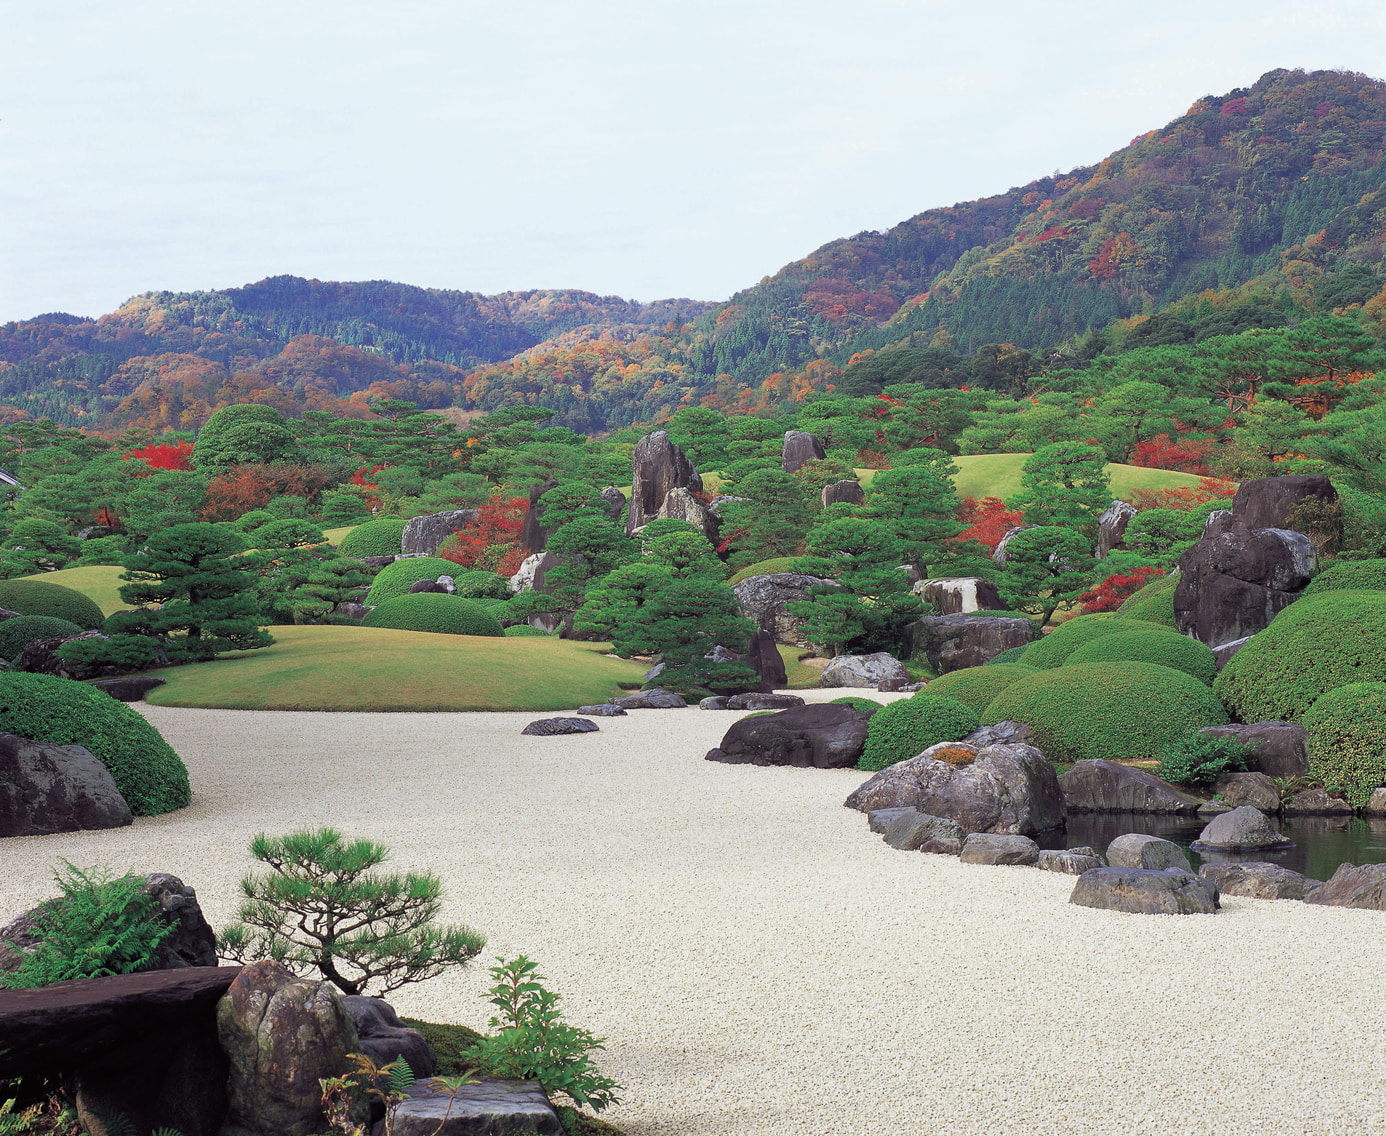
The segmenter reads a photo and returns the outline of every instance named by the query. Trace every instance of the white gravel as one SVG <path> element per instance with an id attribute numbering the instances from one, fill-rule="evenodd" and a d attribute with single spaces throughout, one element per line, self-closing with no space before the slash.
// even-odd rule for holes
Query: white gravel
<path id="1" fill-rule="evenodd" d="M 449 887 L 448 916 L 482 929 L 491 939 L 484 957 L 529 953 L 564 999 L 569 1018 L 609 1038 L 601 1067 L 627 1086 L 626 1103 L 607 1115 L 634 1136 L 1036 1133 L 1361 1133 L 1386 1126 L 1386 959 L 1383 914 L 1231 898 L 1216 917 L 1136 917 L 1069 906 L 1072 878 L 1021 868 L 990 868 L 890 850 L 841 801 L 865 776 L 855 772 L 726 766 L 702 760 L 736 715 L 702 711 L 643 711 L 600 721 L 601 733 L 549 739 L 518 736 L 533 714 L 330 714 L 183 710 L 141 706 L 188 763 L 196 795 L 191 808 L 115 831 L 6 841 L 0 851 L 0 916 L 48 895 L 56 861 L 175 872 L 194 885 L 215 926 L 231 917 L 251 835 L 322 823 L 388 843 L 396 866 L 434 869 Z M 484 969 L 397 992 L 392 1000 L 403 1013 L 485 1026 Z"/>

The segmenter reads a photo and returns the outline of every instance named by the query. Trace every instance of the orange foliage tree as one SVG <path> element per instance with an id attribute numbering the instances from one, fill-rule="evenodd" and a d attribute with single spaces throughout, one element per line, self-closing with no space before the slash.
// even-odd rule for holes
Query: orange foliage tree
<path id="1" fill-rule="evenodd" d="M 507 498 L 497 494 L 479 508 L 477 517 L 446 540 L 438 549 L 438 555 L 466 568 L 492 571 L 511 576 L 519 567 L 523 559 L 523 550 L 517 542 L 529 501 L 520 497 Z"/>
<path id="2" fill-rule="evenodd" d="M 1021 523 L 1024 514 L 1019 510 L 1007 509 L 1003 501 L 993 496 L 987 496 L 979 503 L 972 497 L 965 498 L 959 507 L 958 518 L 967 527 L 953 539 L 958 542 L 977 541 L 985 546 L 989 552 L 993 552 L 1007 531 Z"/>

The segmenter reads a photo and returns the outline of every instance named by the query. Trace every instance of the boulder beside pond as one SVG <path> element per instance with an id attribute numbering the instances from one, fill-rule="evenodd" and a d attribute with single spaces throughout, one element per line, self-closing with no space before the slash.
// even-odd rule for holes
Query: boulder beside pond
<path id="1" fill-rule="evenodd" d="M 1261 861 L 1244 862 L 1205 862 L 1200 869 L 1200 876 L 1213 882 L 1218 888 L 1221 894 L 1262 899 L 1282 899 L 1301 900 L 1318 884 L 1300 873 L 1273 863 Z"/>
<path id="2" fill-rule="evenodd" d="M 1136 833 L 1129 833 L 1113 840 L 1106 851 L 1107 862 L 1113 868 L 1138 868 L 1156 870 L 1175 868 L 1192 871 L 1187 855 L 1177 844 L 1159 837 Z"/>
<path id="3" fill-rule="evenodd" d="M 1037 864 L 1039 857 L 1038 845 L 1027 836 L 974 832 L 965 837 L 960 853 L 962 863 L 998 866 L 1029 866 Z"/>
<path id="4" fill-rule="evenodd" d="M 1218 890 L 1214 883 L 1177 868 L 1160 871 L 1134 868 L 1098 867 L 1084 872 L 1079 878 L 1070 897 L 1070 903 L 1099 909 L 1141 914 L 1168 914 L 1173 915 L 1214 914 L 1220 906 Z"/>
<path id="5" fill-rule="evenodd" d="M 1268 721 L 1246 724 L 1230 724 L 1205 727 L 1199 733 L 1230 738 L 1248 747 L 1248 769 L 1273 778 L 1289 779 L 1309 774 L 1308 733 L 1298 724 L 1281 721 Z"/>
<path id="6" fill-rule="evenodd" d="M 1059 778 L 1067 811 L 1071 813 L 1155 813 L 1188 814 L 1196 813 L 1201 802 L 1148 772 L 1121 763 L 1103 760 L 1084 760 L 1076 763 Z"/>
<path id="7" fill-rule="evenodd" d="M 1250 805 L 1243 805 L 1212 819 L 1191 847 L 1196 851 L 1250 852 L 1291 847 L 1293 842 L 1285 838 L 1265 814 Z"/>
<path id="8" fill-rule="evenodd" d="M 1318 905 L 1365 909 L 1381 911 L 1386 909 L 1386 864 L 1351 865 L 1346 863 L 1339 866 L 1332 877 L 1305 896 L 1305 902 Z"/>

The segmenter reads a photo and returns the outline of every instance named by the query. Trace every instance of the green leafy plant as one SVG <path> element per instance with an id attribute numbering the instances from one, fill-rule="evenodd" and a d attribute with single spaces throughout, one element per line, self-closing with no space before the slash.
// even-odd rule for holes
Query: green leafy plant
<path id="1" fill-rule="evenodd" d="M 1321 696 L 1303 717 L 1302 724 L 1308 733 L 1311 772 L 1330 793 L 1340 794 L 1356 808 L 1364 808 L 1376 788 L 1386 783 L 1386 682 L 1361 682 L 1344 685 Z"/>
<path id="2" fill-rule="evenodd" d="M 892 702 L 873 714 L 869 724 L 866 742 L 856 768 L 866 771 L 876 771 L 916 756 L 931 746 L 942 742 L 959 740 L 976 730 L 979 724 L 976 713 L 961 702 L 940 695 L 926 696 L 921 692 L 913 697 Z"/>
<path id="3" fill-rule="evenodd" d="M 82 628 L 67 620 L 46 616 L 21 616 L 0 621 L 0 660 L 14 660 L 28 643 L 41 639 L 81 634 Z"/>
<path id="4" fill-rule="evenodd" d="M 1193 788 L 1202 788 L 1213 785 L 1223 773 L 1241 771 L 1247 768 L 1248 748 L 1232 738 L 1199 733 L 1194 733 L 1172 743 L 1160 757 L 1159 776 L 1165 781 Z"/>
<path id="5" fill-rule="evenodd" d="M 442 906 L 442 882 L 431 873 L 381 874 L 373 871 L 389 857 L 385 846 L 364 840 L 348 843 L 338 831 L 326 827 L 275 838 L 259 833 L 250 844 L 251 855 L 272 869 L 266 876 L 246 875 L 241 885 L 245 900 L 238 913 L 240 922 L 227 928 L 218 939 L 220 954 L 241 963 L 270 956 L 300 975 L 317 972 L 347 994 L 383 994 L 406 984 L 422 981 L 468 963 L 484 948 L 485 937 L 464 926 L 439 927 L 433 923 Z"/>
<path id="6" fill-rule="evenodd" d="M 355 527 L 343 538 L 338 547 L 342 554 L 356 557 L 401 555 L 403 531 L 407 522 L 401 519 L 387 519 L 383 518 L 366 522 Z"/>

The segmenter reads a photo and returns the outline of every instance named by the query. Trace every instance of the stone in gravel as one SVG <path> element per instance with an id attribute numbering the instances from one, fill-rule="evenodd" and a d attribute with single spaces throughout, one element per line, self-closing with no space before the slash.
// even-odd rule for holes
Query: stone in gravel
<path id="1" fill-rule="evenodd" d="M 450 1092 L 433 1092 L 429 1083 L 420 1082 L 409 1089 L 409 1098 L 398 1106 L 393 1123 L 393 1136 L 559 1136 L 566 1131 L 538 1082 L 483 1077 L 478 1083 L 465 1085 L 450 1104 Z"/>
<path id="2" fill-rule="evenodd" d="M 593 732 L 599 731 L 599 725 L 583 717 L 556 717 L 533 721 L 520 732 L 524 736 L 552 736 Z"/>
<path id="3" fill-rule="evenodd" d="M 402 1057 L 417 1080 L 433 1076 L 437 1065 L 436 1055 L 419 1031 L 405 1026 L 392 1006 L 380 998 L 354 995 L 342 997 L 342 1002 L 356 1027 L 360 1041 L 360 1051 L 373 1060 L 378 1067 L 383 1067 Z"/>
<path id="4" fill-rule="evenodd" d="M 1274 782 L 1265 774 L 1254 772 L 1238 772 L 1221 775 L 1216 784 L 1216 788 L 1228 806 L 1234 809 L 1247 804 L 1265 813 L 1276 814 L 1280 808 L 1280 793 Z"/>
<path id="5" fill-rule="evenodd" d="M 960 858 L 963 863 L 1003 866 L 1015 865 L 1028 866 L 1038 864 L 1039 848 L 1034 841 L 1024 836 L 974 832 L 967 836 L 961 847 Z"/>
<path id="6" fill-rule="evenodd" d="M 1063 792 L 1066 810 L 1071 813 L 1087 812 L 1195 813 L 1201 802 L 1147 772 L 1120 763 L 1103 760 L 1084 760 L 1076 763 L 1058 779 Z"/>
<path id="7" fill-rule="evenodd" d="M 1285 848 L 1292 845 L 1292 841 L 1282 835 L 1266 815 L 1252 806 L 1243 805 L 1213 819 L 1203 830 L 1198 840 L 1191 845 L 1194 850 L 1246 852 Z"/>
<path id="8" fill-rule="evenodd" d="M 774 714 L 740 719 L 729 728 L 719 746 L 706 754 L 706 760 L 767 766 L 784 765 L 823 768 L 843 768 L 855 765 L 863 751 L 871 714 L 846 706 L 820 703 L 795 707 Z"/>
<path id="9" fill-rule="evenodd" d="M 608 703 L 601 704 L 580 706 L 577 711 L 578 714 L 593 717 L 608 717 L 627 716 L 627 712 L 624 708 Z"/>
<path id="10" fill-rule="evenodd" d="M 611 699 L 610 703 L 628 710 L 635 709 L 662 709 L 681 708 L 688 705 L 682 697 L 666 689 L 654 688 L 625 696 Z"/>
<path id="11" fill-rule="evenodd" d="M 1177 868 L 1160 871 L 1134 868 L 1094 867 L 1080 875 L 1070 898 L 1070 903 L 1093 908 L 1143 914 L 1213 914 L 1220 906 L 1218 889 L 1214 883 Z"/>
<path id="12" fill-rule="evenodd" d="M 1179 846 L 1167 840 L 1146 834 L 1130 833 L 1114 839 L 1106 850 L 1106 858 L 1111 867 L 1159 870 L 1174 868 L 1191 871 L 1191 867 L 1187 856 Z"/>
<path id="13" fill-rule="evenodd" d="M 0 732 L 0 837 L 44 835 L 81 830 L 119 827 L 132 824 L 133 815 L 106 765 L 81 745 L 60 746 Z"/>
<path id="14" fill-rule="evenodd" d="M 1301 792 L 1293 796 L 1284 806 L 1282 810 L 1284 816 L 1350 816 L 1354 811 L 1351 805 L 1340 798 L 1332 797 L 1323 789 L 1314 789 Z"/>
<path id="15" fill-rule="evenodd" d="M 165 684 L 166 680 L 157 676 L 143 675 L 132 675 L 93 680 L 87 684 L 100 690 L 123 702 L 130 703 L 141 701 L 150 690 Z"/>
<path id="16" fill-rule="evenodd" d="M 1062 850 L 1046 849 L 1040 851 L 1037 866 L 1043 870 L 1078 876 L 1090 869 L 1102 866 L 1102 861 L 1094 855 L 1083 854 L 1075 850 Z"/>
<path id="17" fill-rule="evenodd" d="M 873 810 L 867 814 L 869 830 L 874 833 L 884 834 L 895 820 L 902 816 L 922 815 L 918 810 L 912 807 L 903 807 Z"/>
<path id="18" fill-rule="evenodd" d="M 1311 890 L 1305 897 L 1305 902 L 1318 905 L 1376 910 L 1386 910 L 1386 864 L 1372 864 L 1357 866 L 1345 863 L 1339 866 L 1331 879 Z"/>
<path id="19" fill-rule="evenodd" d="M 700 700 L 699 705 L 700 710 L 720 711 L 729 709 L 730 696 L 709 696 Z"/>
<path id="20" fill-rule="evenodd" d="M 805 705 L 804 699 L 800 696 L 784 694 L 751 692 L 729 696 L 727 709 L 741 711 L 781 710 Z"/>
<path id="21" fill-rule="evenodd" d="M 897 850 L 914 851 L 924 850 L 926 845 L 950 841 L 960 846 L 964 835 L 960 826 L 952 820 L 934 816 L 913 809 L 904 815 L 896 817 L 886 830 L 883 841 Z"/>
<path id="22" fill-rule="evenodd" d="M 878 688 L 882 683 L 897 682 L 903 685 L 913 680 L 902 663 L 888 652 L 877 652 L 871 654 L 856 656 L 847 655 L 834 657 L 823 670 L 820 677 L 820 686 L 827 688 L 856 687 L 867 688 Z"/>
<path id="23" fill-rule="evenodd" d="M 1252 861 L 1240 863 L 1203 863 L 1198 875 L 1213 882 L 1222 894 L 1262 899 L 1280 899 L 1303 900 L 1314 882 L 1297 872 L 1279 865 L 1267 862 Z"/>
<path id="24" fill-rule="evenodd" d="M 1288 779 L 1308 774 L 1310 770 L 1307 732 L 1297 724 L 1281 721 L 1269 721 L 1247 724 L 1231 724 L 1206 727 L 1200 733 L 1231 738 L 1248 747 L 1248 769 L 1275 778 Z"/>

